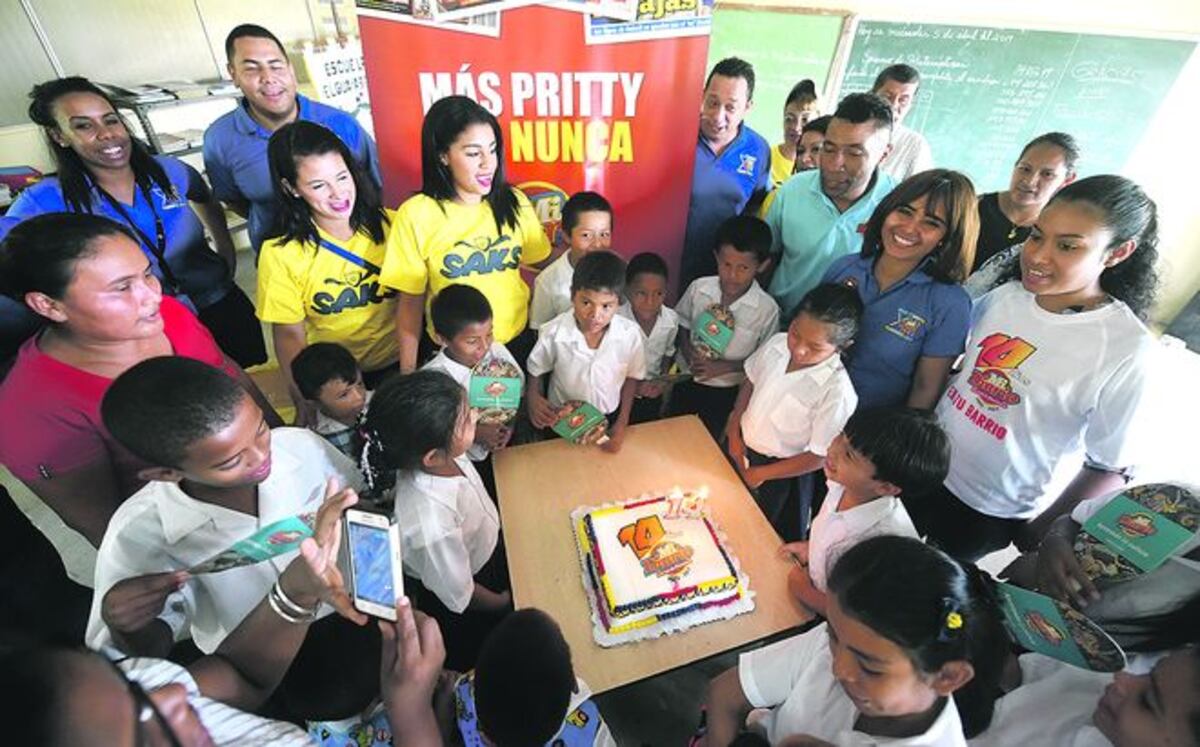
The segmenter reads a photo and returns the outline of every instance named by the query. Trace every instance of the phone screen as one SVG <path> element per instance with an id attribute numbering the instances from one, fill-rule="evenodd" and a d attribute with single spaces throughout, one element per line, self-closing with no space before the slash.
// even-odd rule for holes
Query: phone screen
<path id="1" fill-rule="evenodd" d="M 355 523 L 349 523 L 349 531 L 355 590 L 355 596 L 370 602 L 389 607 L 395 604 L 396 598 L 392 569 L 391 552 L 388 529 Z"/>

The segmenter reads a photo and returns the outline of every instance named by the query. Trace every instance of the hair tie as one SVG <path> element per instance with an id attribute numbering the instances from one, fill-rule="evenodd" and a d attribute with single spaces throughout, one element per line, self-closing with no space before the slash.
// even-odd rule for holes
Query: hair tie
<path id="1" fill-rule="evenodd" d="M 948 642 L 960 636 L 965 626 L 965 619 L 962 605 L 955 599 L 947 596 L 943 601 L 943 606 L 940 618 L 938 637 L 938 642 Z"/>

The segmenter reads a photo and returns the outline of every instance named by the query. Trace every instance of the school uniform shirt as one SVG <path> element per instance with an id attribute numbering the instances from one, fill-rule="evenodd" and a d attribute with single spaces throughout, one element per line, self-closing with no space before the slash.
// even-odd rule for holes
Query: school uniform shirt
<path id="1" fill-rule="evenodd" d="M 933 168 L 934 164 L 929 144 L 922 134 L 902 124 L 894 124 L 892 132 L 891 144 L 892 148 L 887 157 L 880 165 L 881 169 L 887 173 L 898 183 L 917 173 Z"/>
<path id="2" fill-rule="evenodd" d="M 724 360 L 742 361 L 746 359 L 769 338 L 778 332 L 780 312 L 779 305 L 753 280 L 750 288 L 728 307 L 734 318 L 734 332 L 722 356 Z M 714 275 L 695 280 L 688 288 L 676 306 L 680 326 L 691 331 L 706 310 L 721 301 L 721 292 L 718 277 Z M 697 383 L 708 386 L 724 388 L 739 386 L 746 375 L 741 370 L 706 379 L 696 379 Z M 682 372 L 689 372 L 690 368 L 682 350 L 677 353 L 676 362 Z"/>
<path id="3" fill-rule="evenodd" d="M 901 406 L 907 402 L 918 362 L 923 357 L 956 359 L 963 352 L 970 324 L 971 299 L 960 285 L 935 281 L 926 273 L 924 264 L 885 291 L 881 291 L 873 272 L 876 258 L 854 254 L 836 260 L 825 273 L 822 282 L 842 284 L 855 288 L 864 305 L 864 311 L 854 343 L 844 354 L 845 363 L 862 407 Z"/>
<path id="4" fill-rule="evenodd" d="M 775 189 L 792 176 L 795 166 L 795 158 L 789 159 L 782 152 L 782 145 L 777 145 L 770 150 L 770 168 L 769 172 L 771 189 Z"/>
<path id="5" fill-rule="evenodd" d="M 135 187 L 132 204 L 120 203 L 121 211 L 104 197 L 97 185 L 89 179 L 90 212 L 110 219 L 123 226 L 134 228 L 150 241 L 157 241 L 156 217 L 162 224 L 165 242 L 164 255 L 171 273 L 179 283 L 179 289 L 171 289 L 156 254 L 157 246 L 151 247 L 139 238 L 138 244 L 149 260 L 153 271 L 167 294 L 182 293 L 196 309 L 202 309 L 223 299 L 234 287 L 234 280 L 224 259 L 208 247 L 203 224 L 188 202 L 207 203 L 213 197 L 202 176 L 191 166 L 176 158 L 159 155 L 153 157 L 170 181 L 170 191 L 165 191 L 156 183 L 147 191 Z M 29 218 L 47 213 L 71 212 L 57 177 L 48 177 L 23 190 L 9 208 L 0 224 L 0 240 L 14 226 Z M 121 209 L 133 221 L 127 220 Z"/>
<path id="6" fill-rule="evenodd" d="M 100 414 L 100 403 L 112 380 L 75 367 L 43 353 L 39 347 L 39 337 L 33 337 L 23 344 L 10 371 L 0 384 L 0 412 L 4 413 L 4 427 L 0 429 L 0 461 L 19 479 L 29 485 L 40 479 L 51 479 L 103 460 L 110 462 L 124 495 L 131 493 L 143 484 L 136 472 L 148 465 L 120 446 L 104 428 Z M 164 332 L 175 355 L 191 358 L 221 369 L 234 378 L 241 376 L 240 368 L 223 354 L 210 333 L 189 310 L 176 299 L 164 295 L 160 307 Z"/>
<path id="7" fill-rule="evenodd" d="M 386 249 L 385 242 L 377 243 L 365 232 L 356 233 L 346 242 L 318 229 L 320 239 L 357 258 L 358 262 L 344 258 L 325 246 L 294 241 L 268 240 L 262 246 L 258 266 L 256 303 L 258 318 L 273 325 L 304 323 L 307 343 L 333 342 L 343 345 L 365 371 L 373 371 L 387 367 L 398 360 L 399 353 L 395 325 L 398 291 L 381 285 L 380 272 Z M 395 215 L 388 211 L 389 222 Z"/>
<path id="8" fill-rule="evenodd" d="M 976 271 L 989 259 L 1002 250 L 1014 245 L 1021 244 L 1027 239 L 1032 230 L 1032 226 L 1017 226 L 1000 209 L 998 191 L 981 195 L 978 199 L 978 209 L 980 222 L 979 235 L 971 271 Z"/>
<path id="9" fill-rule="evenodd" d="M 824 193 L 821 186 L 819 168 L 793 176 L 780 187 L 765 219 L 773 232 L 772 252 L 777 258 L 778 265 L 768 290 L 786 314 L 790 314 L 809 291 L 816 286 L 831 263 L 842 256 L 859 252 L 862 246 L 862 233 L 874 209 L 895 185 L 891 177 L 879 170 L 864 194 L 843 213 Z"/>
<path id="10" fill-rule="evenodd" d="M 203 695 L 190 672 L 174 662 L 153 658 L 120 658 L 119 652 L 109 650 L 101 653 L 116 661 L 129 679 L 135 682 L 147 693 L 167 685 L 178 684 L 184 687 L 188 703 L 217 747 L 307 747 L 313 743 L 305 732 L 291 723 L 273 720 L 240 710 Z"/>
<path id="11" fill-rule="evenodd" d="M 498 232 L 492 210 L 486 200 L 476 205 L 463 205 L 449 200 L 439 201 L 422 194 L 415 195 L 400 206 L 390 229 L 382 275 L 383 285 L 413 295 L 425 295 L 426 330 L 431 339 L 434 335 L 430 305 L 433 297 L 450 284 L 468 284 L 483 293 L 492 308 L 495 339 L 506 344 L 526 328 L 530 293 L 520 273 L 520 265 L 541 263 L 550 253 L 551 245 L 528 198 L 521 191 L 513 189 L 517 200 L 516 224 Z"/>
<path id="12" fill-rule="evenodd" d="M 716 231 L 723 221 L 741 213 L 756 192 L 764 192 L 769 188 L 770 146 L 762 136 L 743 123 L 734 139 L 718 154 L 714 152 L 702 134 L 698 135 L 693 169 L 683 252 L 681 256 L 681 283 L 685 284 L 698 277 L 714 274 L 717 270 L 714 255 Z"/>
<path id="13" fill-rule="evenodd" d="M 853 728 L 860 713 L 833 675 L 827 623 L 801 634 L 739 656 L 738 673 L 743 693 L 752 707 L 772 709 L 762 721 L 769 742 L 774 745 L 793 735 L 806 734 L 843 747 L 864 747 L 868 745 L 948 747 L 965 747 L 961 723 L 953 698 L 946 698 L 937 717 L 924 734 L 905 738 L 872 737 Z"/>
<path id="14" fill-rule="evenodd" d="M 401 532 L 402 555 L 406 573 L 415 577 L 451 611 L 461 613 L 467 608 L 474 590 L 473 576 L 483 568 L 497 547 L 500 529 L 499 515 L 476 470 L 465 454 L 454 460 L 462 475 L 451 477 L 436 476 L 419 470 L 398 471 L 395 492 L 395 513 Z"/>
<path id="15" fill-rule="evenodd" d="M 610 414 L 620 409 L 621 387 L 627 379 L 645 380 L 647 367 L 642 334 L 637 323 L 615 313 L 597 349 L 590 348 L 575 319 L 574 310 L 559 315 L 540 329 L 538 340 L 528 358 L 527 367 L 530 376 L 539 376 L 550 373 L 547 399 L 555 406 L 574 400 L 587 401 L 603 413 Z"/>
<path id="16" fill-rule="evenodd" d="M 787 458 L 806 452 L 824 456 L 835 437 L 840 433 L 856 406 L 857 398 L 849 377 L 838 355 L 833 355 L 818 364 L 787 372 L 791 356 L 784 331 L 769 338 L 745 363 L 745 374 L 755 388 L 741 420 L 742 436 L 746 446 L 763 455 L 776 458 Z"/>
<path id="17" fill-rule="evenodd" d="M 653 378 L 666 373 L 663 369 L 664 359 L 675 355 L 677 334 L 680 322 L 677 311 L 663 305 L 648 336 L 636 318 L 630 304 L 626 302 L 619 307 L 617 313 L 633 322 L 641 332 L 645 350 L 647 378 Z"/>
<path id="18" fill-rule="evenodd" d="M 1185 542 L 1158 568 L 1136 578 L 1100 587 L 1100 599 L 1089 602 L 1084 613 L 1098 623 L 1124 647 L 1142 642 L 1137 625 L 1127 623 L 1168 613 L 1175 610 L 1200 593 L 1200 561 L 1186 557 L 1200 547 L 1200 531 Z M 1072 511 L 1071 518 L 1081 526 L 1112 500 L 1115 495 L 1106 495 L 1080 502 Z"/>
<path id="19" fill-rule="evenodd" d="M 845 489 L 840 483 L 829 480 L 827 495 L 811 526 L 808 549 L 808 572 L 814 586 L 822 592 L 826 591 L 828 574 L 842 554 L 860 542 L 875 536 L 899 536 L 920 538 L 899 496 L 879 496 L 868 502 L 845 510 L 840 508 Z"/>
<path id="20" fill-rule="evenodd" d="M 204 134 L 203 153 L 206 174 L 217 199 L 227 202 L 245 201 L 249 203 L 248 232 L 251 245 L 257 253 L 273 226 L 276 212 L 274 189 L 267 158 L 267 145 L 272 134 L 251 116 L 244 98 L 233 110 L 221 116 L 210 125 Z M 347 146 L 363 171 L 369 175 L 377 187 L 382 185 L 376 145 L 373 139 L 351 114 L 297 94 L 298 119 L 319 124 L 333 131 Z"/>
<path id="21" fill-rule="evenodd" d="M 1017 688 L 996 700 L 994 714 L 989 728 L 967 742 L 972 747 L 1011 747 L 1015 745 L 1052 745 L 1056 747 L 1109 747 L 1110 743 L 1092 723 L 1092 716 L 1105 689 L 1113 679 L 1112 675 L 1085 670 L 1036 653 L 1025 653 L 1018 658 L 1022 681 Z"/>
<path id="22" fill-rule="evenodd" d="M 450 358 L 443 347 L 429 362 L 422 366 L 422 370 L 437 370 L 446 373 L 469 393 L 472 369 Z M 489 354 L 491 357 L 504 360 L 516 367 L 523 388 L 525 383 L 525 374 L 507 347 L 501 343 L 493 341 Z M 473 461 L 481 461 L 486 459 L 490 453 L 488 449 L 478 444 L 472 444 L 467 453 L 468 457 Z"/>
<path id="23" fill-rule="evenodd" d="M 574 268 L 570 261 L 569 250 L 562 253 L 559 257 L 536 276 L 530 308 L 528 326 L 532 329 L 537 329 L 558 315 L 572 308 L 571 282 L 573 278 Z"/>
<path id="24" fill-rule="evenodd" d="M 118 581 L 146 574 L 184 570 L 200 564 L 274 522 L 317 510 L 324 499 L 327 480 L 335 476 L 342 487 L 361 488 L 361 478 L 354 464 L 314 432 L 297 428 L 278 428 L 271 431 L 271 473 L 258 487 L 258 516 L 254 516 L 191 498 L 174 482 L 152 481 L 124 502 L 112 516 L 97 554 L 93 603 L 85 640 L 93 648 L 113 644 L 112 636 L 101 616 L 102 598 Z M 295 550 L 256 564 L 194 576 L 179 590 L 169 595 L 158 618 L 169 626 L 177 641 L 191 635 L 200 651 L 211 654 L 226 636 L 260 603 L 299 550 Z M 326 606 L 321 615 L 332 611 Z"/>
<path id="25" fill-rule="evenodd" d="M 998 288 L 976 302 L 962 370 L 951 379 L 935 411 L 954 447 L 945 485 L 950 492 L 974 510 L 994 517 L 1024 519 L 1035 517 L 1054 497 L 1042 495 L 1059 460 L 1084 448 L 1089 463 L 1107 471 L 1123 471 L 1139 463 L 1138 446 L 1154 440 L 1129 437 L 1131 429 L 1144 423 L 1135 418 L 1143 398 L 1155 343 L 1151 334 L 1124 303 L 1114 300 L 1104 306 L 1077 314 L 1055 314 L 1038 306 L 1034 296 L 1015 281 Z"/>

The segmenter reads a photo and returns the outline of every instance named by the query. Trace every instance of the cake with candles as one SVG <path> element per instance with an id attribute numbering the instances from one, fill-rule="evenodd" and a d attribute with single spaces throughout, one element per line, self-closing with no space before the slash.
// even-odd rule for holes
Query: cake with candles
<path id="1" fill-rule="evenodd" d="M 679 631 L 709 621 L 726 619 L 752 610 L 754 605 L 747 580 L 709 512 L 703 491 L 676 490 L 664 494 L 643 496 L 630 501 L 576 509 L 571 516 L 581 563 L 583 584 L 592 613 L 595 640 L 604 647 Z"/>

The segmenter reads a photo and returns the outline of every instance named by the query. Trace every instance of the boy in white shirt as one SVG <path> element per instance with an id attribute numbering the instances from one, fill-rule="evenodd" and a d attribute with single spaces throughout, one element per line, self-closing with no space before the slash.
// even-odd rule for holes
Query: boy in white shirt
<path id="1" fill-rule="evenodd" d="M 646 354 L 646 379 L 638 384 L 630 422 L 637 423 L 657 419 L 662 409 L 665 385 L 660 378 L 669 371 L 676 351 L 675 344 L 679 326 L 679 318 L 675 311 L 664 305 L 668 279 L 668 268 L 661 256 L 652 252 L 645 252 L 634 256 L 629 262 L 626 271 L 625 303 L 618 309 L 618 314 L 637 323 L 642 333 Z"/>
<path id="2" fill-rule="evenodd" d="M 350 352 L 340 344 L 329 342 L 318 342 L 305 347 L 291 362 L 292 381 L 303 398 L 312 404 L 318 416 L 311 428 L 356 463 L 361 455 L 362 443 L 357 431 L 369 402 L 371 394 L 365 387 L 360 368 Z"/>
<path id="3" fill-rule="evenodd" d="M 780 311 L 774 299 L 758 285 L 756 277 L 770 269 L 771 229 L 760 219 L 749 216 L 735 216 L 722 223 L 717 234 L 716 248 L 717 275 L 699 278 L 691 283 L 675 307 L 680 320 L 677 358 L 681 371 L 693 373 L 693 380 L 678 383 L 673 389 L 669 411 L 672 415 L 697 414 L 714 438 L 719 440 L 738 394 L 738 387 L 744 379 L 743 365 L 745 360 L 778 330 Z M 721 350 L 698 340 L 697 328 L 703 326 L 715 331 L 714 316 L 725 326 L 717 334 L 722 341 Z"/>
<path id="4" fill-rule="evenodd" d="M 437 620 L 446 640 L 449 668 L 460 670 L 472 667 L 486 633 L 512 606 L 498 511 L 466 453 L 474 438 L 476 411 L 469 407 L 465 390 L 443 371 L 423 370 L 391 378 L 378 388 L 365 424 L 364 468 L 371 484 L 387 473 L 395 472 L 395 515 L 400 528 L 405 573 L 419 608 Z"/>
<path id="5" fill-rule="evenodd" d="M 114 645 L 131 654 L 163 657 L 175 641 L 191 636 L 200 650 L 210 654 L 265 595 L 297 553 L 294 549 L 261 562 L 193 576 L 189 570 L 276 521 L 316 512 L 332 479 L 357 490 L 361 484 L 357 469 L 347 458 L 313 432 L 294 428 L 269 429 L 259 407 L 236 383 L 217 370 L 200 362 L 176 356 L 147 359 L 124 373 L 110 385 L 100 408 L 104 424 L 116 441 L 150 466 L 139 473 L 148 483 L 116 509 L 97 554 L 94 598 L 86 641 L 91 647 Z"/>
<path id="6" fill-rule="evenodd" d="M 615 742 L 606 726 L 586 684 L 575 676 L 569 646 L 556 622 L 542 610 L 528 608 L 512 613 L 493 630 L 481 651 L 475 671 L 459 677 L 454 689 L 453 708 L 439 713 L 447 744 L 468 747 L 518 747 L 525 745 L 570 745 L 574 747 L 615 747 Z"/>
<path id="7" fill-rule="evenodd" d="M 535 330 L 572 307 L 572 278 L 576 267 L 581 259 L 592 251 L 607 250 L 611 247 L 612 229 L 612 206 L 602 195 L 590 191 L 583 191 L 572 195 L 562 207 L 561 228 L 568 241 L 568 249 L 538 274 L 535 280 L 527 326 Z"/>
<path id="8" fill-rule="evenodd" d="M 899 496 L 916 497 L 940 485 L 949 468 L 950 443 L 943 429 L 931 412 L 899 407 L 883 407 L 855 411 L 829 449 L 824 469 L 828 482 L 828 494 L 813 522 L 808 541 L 787 544 L 782 549 L 798 562 L 789 575 L 789 589 L 794 597 L 816 614 L 825 615 L 828 572 L 843 553 L 865 539 L 880 535 L 919 537 Z"/>
<path id="9" fill-rule="evenodd" d="M 787 332 L 774 335 L 744 362 L 746 376 L 725 427 L 729 455 L 748 487 L 754 490 L 760 507 L 785 541 L 799 541 L 806 533 L 815 481 L 813 473 L 822 468 L 828 448 L 854 410 L 858 399 L 839 355 L 856 336 L 863 307 L 855 290 L 826 283 L 810 291 L 802 300 Z"/>
<path id="10" fill-rule="evenodd" d="M 469 393 L 472 371 L 483 361 L 493 359 L 508 363 L 523 385 L 525 376 L 515 358 L 504 344 L 496 341 L 493 336 L 493 313 L 486 296 L 476 288 L 466 285 L 451 285 L 439 292 L 429 306 L 436 340 L 442 349 L 421 369 L 439 370 L 447 374 Z M 477 421 L 475 429 L 475 438 L 466 455 L 474 464 L 489 494 L 496 495 L 490 452 L 506 447 L 513 435 L 513 424 Z"/>
<path id="11" fill-rule="evenodd" d="M 581 259 L 572 279 L 572 309 L 557 316 L 540 330 L 539 338 L 526 363 L 530 378 L 527 395 L 530 418 L 535 427 L 548 428 L 557 420 L 559 408 L 571 401 L 588 402 L 609 418 L 608 440 L 601 448 L 611 452 L 619 450 L 627 428 L 637 384 L 646 377 L 645 351 L 641 332 L 635 322 L 616 314 L 625 280 L 625 263 L 612 252 L 595 252 Z M 549 393 L 542 394 L 547 373 L 549 377 Z"/>

